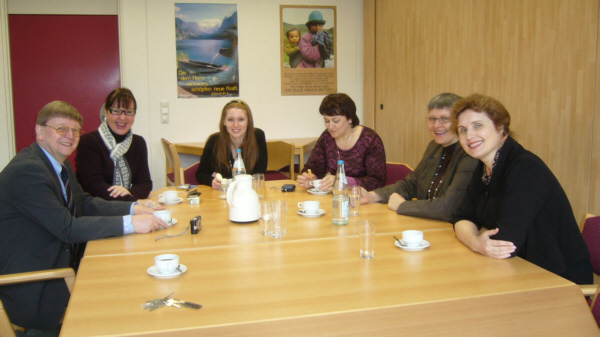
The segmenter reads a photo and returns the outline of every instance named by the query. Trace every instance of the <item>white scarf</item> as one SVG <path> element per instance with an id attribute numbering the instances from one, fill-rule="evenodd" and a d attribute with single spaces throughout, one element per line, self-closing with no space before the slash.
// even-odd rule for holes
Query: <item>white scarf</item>
<path id="1" fill-rule="evenodd" d="M 129 150 L 132 140 L 132 132 L 130 129 L 124 141 L 117 144 L 116 141 L 109 128 L 105 120 L 98 129 L 99 133 L 110 153 L 110 157 L 114 163 L 114 174 L 113 185 L 122 186 L 129 190 L 131 187 L 131 172 L 127 160 L 122 156 Z"/>

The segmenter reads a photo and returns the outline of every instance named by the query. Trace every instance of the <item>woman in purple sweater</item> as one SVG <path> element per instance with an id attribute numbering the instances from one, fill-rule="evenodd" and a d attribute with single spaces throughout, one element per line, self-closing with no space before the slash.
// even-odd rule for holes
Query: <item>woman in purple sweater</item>
<path id="1" fill-rule="evenodd" d="M 148 162 L 148 152 L 144 138 L 133 134 L 131 129 L 135 119 L 137 105 L 134 97 L 130 90 L 125 88 L 120 88 L 112 91 L 105 100 L 103 122 L 97 130 L 81 136 L 76 156 L 77 178 L 84 191 L 107 200 L 133 201 L 147 198 L 152 189 L 152 182 Z"/>
<path id="2" fill-rule="evenodd" d="M 312 187 L 309 182 L 314 179 L 322 179 L 319 189 L 324 191 L 332 189 L 336 171 L 338 159 L 344 160 L 344 166 L 349 186 L 359 185 L 369 191 L 384 186 L 386 179 L 386 159 L 384 146 L 381 139 L 374 130 L 361 125 L 357 115 L 355 103 L 348 95 L 340 93 L 327 95 L 323 100 L 319 109 L 320 113 L 324 118 L 326 129 L 320 136 L 310 157 L 301 174 L 297 178 L 299 185 L 308 189 Z M 307 172 L 310 168 L 312 175 Z"/>

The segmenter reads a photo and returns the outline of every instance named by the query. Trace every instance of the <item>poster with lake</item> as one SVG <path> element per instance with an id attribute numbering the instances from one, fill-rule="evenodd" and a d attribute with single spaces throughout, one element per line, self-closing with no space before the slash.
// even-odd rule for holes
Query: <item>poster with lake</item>
<path id="1" fill-rule="evenodd" d="M 281 78 L 281 96 L 304 95 L 324 95 L 337 92 L 337 59 L 336 26 L 336 6 L 280 5 L 280 30 Z"/>
<path id="2" fill-rule="evenodd" d="M 177 60 L 177 81 L 179 98 L 230 97 L 239 97 L 238 41 L 237 18 L 237 6 L 233 4 L 175 3 L 176 48 Z"/>

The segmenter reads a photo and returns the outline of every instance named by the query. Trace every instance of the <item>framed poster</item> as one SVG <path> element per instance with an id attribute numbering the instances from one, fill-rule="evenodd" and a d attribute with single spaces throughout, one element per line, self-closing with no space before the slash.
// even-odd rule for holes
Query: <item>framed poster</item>
<path id="1" fill-rule="evenodd" d="M 239 85 L 237 11 L 237 6 L 233 4 L 175 3 L 176 46 L 177 62 L 177 82 L 179 98 L 225 97 L 239 97 Z"/>
<path id="2" fill-rule="evenodd" d="M 298 95 L 324 95 L 337 92 L 337 75 L 336 10 L 336 6 L 304 6 L 280 5 L 280 41 L 281 63 L 281 96 Z"/>

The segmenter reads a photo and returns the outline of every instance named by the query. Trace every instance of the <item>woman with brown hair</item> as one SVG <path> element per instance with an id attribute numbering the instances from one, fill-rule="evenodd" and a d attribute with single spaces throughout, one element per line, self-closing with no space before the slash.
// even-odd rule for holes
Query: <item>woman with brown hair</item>
<path id="1" fill-rule="evenodd" d="M 236 158 L 236 150 L 241 148 L 243 159 L 247 174 L 260 173 L 266 173 L 268 158 L 265 134 L 261 129 L 254 127 L 252 114 L 249 105 L 240 99 L 229 101 L 223 108 L 220 121 L 219 132 L 211 135 L 207 140 L 196 175 L 197 181 L 201 184 L 211 186 L 216 189 L 220 189 L 221 181 L 217 174 L 225 179 L 233 177 L 233 164 Z"/>
<path id="2" fill-rule="evenodd" d="M 455 214 L 454 227 L 458 239 L 474 251 L 489 257 L 501 259 L 517 256 L 578 284 L 592 283 L 593 275 L 589 254 L 567 197 L 558 180 L 540 158 L 525 149 L 510 136 L 510 115 L 502 103 L 490 97 L 475 94 L 458 101 L 452 108 L 452 125 L 465 152 L 480 161 L 474 172 L 465 198 Z"/>

